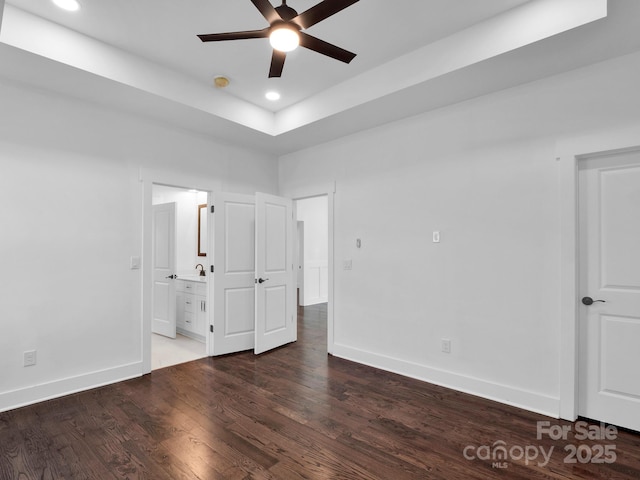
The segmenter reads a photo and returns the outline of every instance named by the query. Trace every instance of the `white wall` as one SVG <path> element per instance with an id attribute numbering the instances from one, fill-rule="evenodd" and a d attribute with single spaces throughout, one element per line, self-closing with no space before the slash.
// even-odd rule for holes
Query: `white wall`
<path id="1" fill-rule="evenodd" d="M 320 196 L 296 201 L 297 221 L 304 221 L 304 286 L 303 305 L 307 306 L 327 302 L 328 296 L 328 201 L 326 196 Z"/>
<path id="2" fill-rule="evenodd" d="M 280 158 L 280 193 L 336 181 L 335 208 L 335 354 L 347 358 L 552 415 L 559 415 L 561 342 L 560 272 L 563 268 L 561 215 L 563 191 L 555 144 L 580 136 L 596 138 L 601 132 L 635 127 L 640 145 L 640 98 L 636 89 L 640 81 L 640 54 L 634 55 L 455 105 Z M 441 353 L 441 338 L 452 340 L 452 353 Z M 432 243 L 432 231 L 441 231 L 441 243 Z M 353 270 L 343 270 L 343 260 L 352 260 Z M 362 249 L 356 250 L 355 238 L 362 238 Z"/>
<path id="3" fill-rule="evenodd" d="M 10 83 L 0 83 L 0 262 L 4 269 L 0 281 L 0 410 L 141 374 L 141 270 L 129 270 L 129 256 L 142 254 L 143 179 L 204 179 L 225 191 L 275 193 L 279 180 L 281 194 L 303 187 L 335 182 L 335 354 L 539 411 L 557 413 L 559 389 L 559 359 L 565 348 L 559 338 L 561 314 L 558 276 L 562 270 L 560 213 L 563 193 L 555 146 L 572 144 L 576 138 L 590 140 L 593 152 L 603 147 L 593 140 L 604 133 L 635 132 L 640 145 L 639 98 L 640 54 L 623 58 L 446 108 L 281 158 L 278 177 L 273 158 L 114 111 Z M 37 348 L 38 365 L 22 368 L 22 353 Z M 450 338 L 454 348 L 449 356 L 440 352 L 440 338 Z M 430 243 L 433 230 L 442 232 L 441 244 Z M 340 269 L 345 259 L 354 261 L 351 272 Z M 355 250 L 355 238 L 363 239 L 363 249 Z"/>
<path id="4" fill-rule="evenodd" d="M 176 271 L 180 276 L 189 275 L 197 275 L 199 271 L 194 268 L 198 264 L 203 264 L 206 269 L 207 257 L 198 257 L 198 217 L 199 213 L 198 206 L 207 203 L 207 192 L 193 191 L 161 185 L 153 185 L 152 200 L 153 205 L 176 202 L 176 262 L 177 260 Z M 203 246 L 203 251 L 207 249 Z"/>
<path id="5" fill-rule="evenodd" d="M 163 125 L 54 94 L 0 81 L 0 264 L 3 270 L 0 282 L 0 411 L 47 398 L 142 374 L 141 270 L 129 270 L 130 256 L 142 256 L 143 190 L 142 173 L 148 177 L 205 179 L 225 191 L 277 193 L 277 171 L 274 157 L 227 145 Z M 37 365 L 23 368 L 23 351 L 37 349 Z"/>

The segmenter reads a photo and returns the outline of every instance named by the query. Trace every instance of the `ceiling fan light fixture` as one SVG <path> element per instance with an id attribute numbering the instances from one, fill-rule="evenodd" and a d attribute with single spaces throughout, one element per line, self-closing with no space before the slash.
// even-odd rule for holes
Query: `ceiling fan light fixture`
<path id="1" fill-rule="evenodd" d="M 76 11 L 80 9 L 80 5 L 78 1 L 76 0 L 52 0 L 55 5 L 62 9 L 69 11 Z"/>
<path id="2" fill-rule="evenodd" d="M 287 24 L 283 24 L 275 27 L 271 32 L 269 36 L 271 46 L 276 50 L 283 52 L 289 52 L 294 50 L 299 46 L 300 38 L 297 29 Z"/>

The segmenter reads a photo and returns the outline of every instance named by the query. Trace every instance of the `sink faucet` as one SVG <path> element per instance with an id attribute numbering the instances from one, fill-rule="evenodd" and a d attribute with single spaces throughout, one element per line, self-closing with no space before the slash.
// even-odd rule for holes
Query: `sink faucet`
<path id="1" fill-rule="evenodd" d="M 205 276 L 205 272 L 204 267 L 202 264 L 197 264 L 195 268 L 197 271 L 199 266 L 200 267 L 202 268 L 198 271 L 200 272 L 199 275 L 201 276 Z"/>

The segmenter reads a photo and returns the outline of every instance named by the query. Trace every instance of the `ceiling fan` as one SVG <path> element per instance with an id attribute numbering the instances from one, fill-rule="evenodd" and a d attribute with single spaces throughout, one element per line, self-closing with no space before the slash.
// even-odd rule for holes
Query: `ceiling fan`
<path id="1" fill-rule="evenodd" d="M 300 14 L 286 4 L 286 0 L 278 7 L 273 7 L 269 0 L 250 0 L 270 24 L 266 29 L 225 33 L 204 34 L 197 36 L 204 42 L 260 38 L 269 38 L 273 48 L 273 52 L 269 74 L 269 78 L 281 76 L 286 56 L 286 52 L 291 51 L 299 45 L 348 64 L 357 55 L 310 35 L 302 31 L 322 21 L 355 3 L 360 0 L 325 0 Z"/>

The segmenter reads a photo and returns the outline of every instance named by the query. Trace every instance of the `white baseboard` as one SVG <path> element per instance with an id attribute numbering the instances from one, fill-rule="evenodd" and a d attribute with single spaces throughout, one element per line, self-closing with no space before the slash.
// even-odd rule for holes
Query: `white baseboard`
<path id="1" fill-rule="evenodd" d="M 196 340 L 202 343 L 206 343 L 206 339 L 204 336 L 179 327 L 176 327 L 176 332 L 191 339 Z"/>
<path id="2" fill-rule="evenodd" d="M 520 408 L 554 418 L 559 418 L 560 404 L 559 398 L 552 397 L 480 379 L 422 365 L 362 350 L 336 343 L 333 349 L 333 355 L 341 358 L 420 380 L 501 403 Z"/>
<path id="3" fill-rule="evenodd" d="M 112 368 L 67 378 L 6 392 L 0 394 L 0 412 L 6 411 L 44 401 L 91 389 L 125 380 L 142 376 L 142 362 L 136 362 Z"/>

